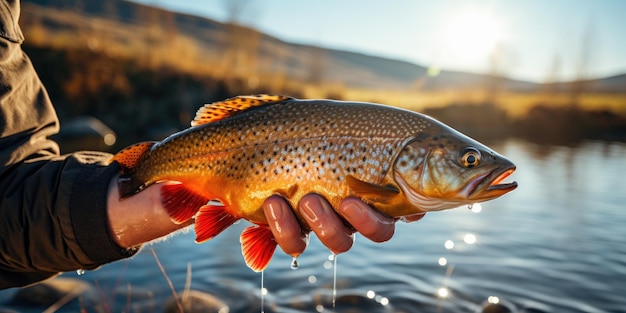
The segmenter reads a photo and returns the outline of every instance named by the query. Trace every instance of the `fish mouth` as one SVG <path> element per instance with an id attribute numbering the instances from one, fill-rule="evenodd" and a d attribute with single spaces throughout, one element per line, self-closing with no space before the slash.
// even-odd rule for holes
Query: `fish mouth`
<path id="1" fill-rule="evenodd" d="M 484 201 L 499 197 L 517 188 L 518 185 L 516 181 L 510 182 L 502 182 L 516 170 L 516 166 L 511 166 L 500 171 L 496 170 L 486 174 L 480 175 L 472 180 L 469 185 L 472 190 L 468 193 L 471 195 L 467 199 L 480 201 Z"/>

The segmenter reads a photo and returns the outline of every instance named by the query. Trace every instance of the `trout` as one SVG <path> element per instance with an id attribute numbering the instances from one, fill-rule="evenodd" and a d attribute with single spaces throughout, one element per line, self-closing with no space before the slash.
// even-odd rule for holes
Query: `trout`
<path id="1" fill-rule="evenodd" d="M 383 214 L 398 218 L 458 207 L 497 198 L 517 188 L 517 182 L 503 183 L 504 179 L 515 171 L 514 164 L 498 153 L 442 123 L 423 114 L 379 104 L 322 100 L 300 100 L 284 96 L 258 95 L 237 97 L 206 105 L 199 109 L 189 128 L 174 134 L 159 142 L 142 142 L 124 149 L 110 159 L 120 164 L 122 171 L 118 184 L 121 199 L 128 197 L 159 181 L 174 181 L 179 183 L 161 186 L 161 202 L 174 223 L 183 223 L 193 218 L 197 243 L 211 239 L 238 220 L 245 219 L 255 224 L 241 234 L 242 252 L 247 265 L 254 271 L 262 271 L 269 263 L 276 245 L 262 208 L 264 200 L 273 195 L 281 195 L 295 208 L 305 194 L 316 193 L 325 197 L 335 209 L 345 197 L 353 196 L 361 199 Z M 304 229 L 309 229 L 298 212 L 294 212 Z"/>

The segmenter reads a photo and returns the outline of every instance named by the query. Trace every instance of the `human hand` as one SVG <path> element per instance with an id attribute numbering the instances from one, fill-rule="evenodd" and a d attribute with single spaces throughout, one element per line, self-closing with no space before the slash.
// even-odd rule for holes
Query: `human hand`
<path id="1" fill-rule="evenodd" d="M 297 209 L 306 222 L 323 244 L 336 254 L 349 251 L 354 241 L 354 229 L 367 238 L 375 242 L 383 242 L 389 240 L 394 235 L 396 219 L 382 215 L 357 198 L 350 197 L 343 200 L 340 204 L 336 212 L 322 196 L 315 194 L 307 194 L 300 202 Z M 272 196 L 265 201 L 263 207 L 270 228 L 276 241 L 287 255 L 297 256 L 303 252 L 307 244 L 307 235 L 302 233 L 302 229 L 287 201 L 279 196 Z M 355 228 L 351 229 L 345 225 L 340 216 Z"/>
<path id="2" fill-rule="evenodd" d="M 308 194 L 300 201 L 298 209 L 308 225 L 316 234 L 320 241 L 334 253 L 338 254 L 345 252 L 350 249 L 354 241 L 354 230 L 358 231 L 367 238 L 376 242 L 383 242 L 388 240 L 393 236 L 396 219 L 382 215 L 357 198 L 346 198 L 340 204 L 337 213 L 322 196 L 315 194 Z M 111 182 L 109 189 L 108 204 L 108 217 L 112 236 L 115 242 L 122 247 L 130 247 L 162 237 L 193 223 L 193 219 L 180 225 L 173 223 L 161 204 L 160 197 L 160 183 L 154 184 L 137 194 L 122 201 L 119 200 L 117 176 Z M 297 256 L 303 252 L 307 244 L 307 238 L 287 201 L 280 196 L 272 196 L 265 201 L 263 207 L 270 228 L 276 240 L 286 254 Z M 340 216 L 355 228 L 353 230 L 345 225 Z M 413 221 L 419 219 L 420 215 L 409 220 Z"/>

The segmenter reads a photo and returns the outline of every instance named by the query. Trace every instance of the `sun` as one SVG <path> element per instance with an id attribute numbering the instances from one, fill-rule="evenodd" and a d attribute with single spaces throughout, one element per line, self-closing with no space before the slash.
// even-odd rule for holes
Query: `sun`
<path id="1" fill-rule="evenodd" d="M 501 37 L 501 29 L 499 23 L 493 18 L 489 14 L 477 11 L 467 11 L 457 15 L 450 20 L 445 39 L 449 49 L 453 50 L 457 54 L 461 53 L 467 57 L 486 57 L 493 51 Z"/>

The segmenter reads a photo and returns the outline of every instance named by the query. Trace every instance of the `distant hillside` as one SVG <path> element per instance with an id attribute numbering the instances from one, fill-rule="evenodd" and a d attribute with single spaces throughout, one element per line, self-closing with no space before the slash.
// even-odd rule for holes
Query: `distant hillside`
<path id="1" fill-rule="evenodd" d="M 57 11 L 64 11 L 87 17 L 91 16 L 115 22 L 120 27 L 130 27 L 145 23 L 153 23 L 177 33 L 192 38 L 195 42 L 193 48 L 210 57 L 224 57 L 232 43 L 227 38 L 237 36 L 236 40 L 245 48 L 247 44 L 256 51 L 256 55 L 246 57 L 254 59 L 253 67 L 260 71 L 271 72 L 308 81 L 324 81 L 352 87 L 404 89 L 436 90 L 483 87 L 497 79 L 500 88 L 509 90 L 526 92 L 540 89 L 540 85 L 533 83 L 470 73 L 442 71 L 435 77 L 428 76 L 426 67 L 407 62 L 350 52 L 288 43 L 250 29 L 240 28 L 237 33 L 233 33 L 232 26 L 205 18 L 184 14 L 174 13 L 123 0 L 84 1 L 78 0 L 24 0 L 23 5 L 28 7 L 24 14 L 27 23 L 32 21 L 33 15 L 48 28 L 67 31 L 68 29 L 85 27 L 63 15 L 59 15 Z M 623 92 L 626 88 L 626 74 L 592 81 L 585 85 L 602 92 Z M 132 37 L 123 39 L 131 42 Z M 568 87 L 561 84 L 559 89 Z"/>

